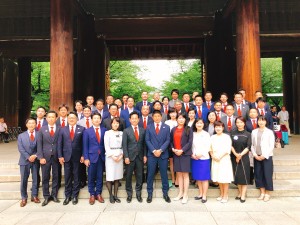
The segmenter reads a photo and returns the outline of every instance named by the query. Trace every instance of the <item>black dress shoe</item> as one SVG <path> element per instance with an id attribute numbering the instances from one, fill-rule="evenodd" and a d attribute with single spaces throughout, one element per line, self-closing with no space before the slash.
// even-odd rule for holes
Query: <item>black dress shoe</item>
<path id="1" fill-rule="evenodd" d="M 246 199 L 244 199 L 244 200 L 240 198 L 240 202 L 243 203 L 245 203 Z"/>
<path id="2" fill-rule="evenodd" d="M 43 201 L 42 206 L 46 206 L 49 202 L 49 198 L 47 198 Z"/>
<path id="3" fill-rule="evenodd" d="M 61 201 L 56 197 L 52 197 L 53 202 L 58 203 Z"/>
<path id="4" fill-rule="evenodd" d="M 168 195 L 164 195 L 163 197 L 166 202 L 169 203 L 171 202 L 171 200 L 169 196 Z"/>
<path id="5" fill-rule="evenodd" d="M 202 198 L 202 196 L 197 196 L 193 198 L 196 200 L 201 200 Z"/>
<path id="6" fill-rule="evenodd" d="M 68 205 L 71 200 L 71 197 L 68 197 L 64 200 L 63 205 Z"/>
<path id="7" fill-rule="evenodd" d="M 235 197 L 235 200 L 240 200 L 241 198 L 242 197 L 237 197 L 239 196 Z"/>
<path id="8" fill-rule="evenodd" d="M 115 202 L 120 203 L 121 203 L 121 200 L 116 196 L 114 196 L 114 198 Z"/>
<path id="9" fill-rule="evenodd" d="M 72 200 L 72 204 L 75 205 L 78 203 L 78 197 L 74 197 Z"/>
<path id="10" fill-rule="evenodd" d="M 132 201 L 132 196 L 128 196 L 126 200 L 128 204 L 129 203 Z"/>
<path id="11" fill-rule="evenodd" d="M 143 201 L 142 197 L 141 196 L 137 196 L 137 198 L 138 202 L 142 203 Z"/>
<path id="12" fill-rule="evenodd" d="M 151 203 L 152 201 L 152 196 L 148 195 L 147 200 L 146 199 L 147 203 Z"/>
<path id="13" fill-rule="evenodd" d="M 206 203 L 207 201 L 207 199 L 202 199 L 201 201 L 202 203 Z"/>

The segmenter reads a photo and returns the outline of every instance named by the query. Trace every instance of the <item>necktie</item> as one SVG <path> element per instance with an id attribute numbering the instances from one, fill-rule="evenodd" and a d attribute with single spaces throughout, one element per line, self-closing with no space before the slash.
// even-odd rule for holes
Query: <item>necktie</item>
<path id="1" fill-rule="evenodd" d="M 133 129 L 135 129 L 134 132 L 134 134 L 137 142 L 139 139 L 139 135 L 137 130 L 137 126 Z"/>
<path id="2" fill-rule="evenodd" d="M 37 131 L 38 129 L 38 132 L 41 127 L 41 121 L 38 121 Z"/>
<path id="3" fill-rule="evenodd" d="M 238 116 L 242 116 L 242 112 L 241 111 L 240 106 L 238 106 Z"/>
<path id="4" fill-rule="evenodd" d="M 118 108 L 116 115 L 118 117 L 120 117 L 119 110 Z"/>
<path id="5" fill-rule="evenodd" d="M 157 135 L 159 132 L 159 124 L 156 124 L 156 129 L 155 130 Z"/>
<path id="6" fill-rule="evenodd" d="M 254 120 L 252 120 L 253 129 L 256 129 L 257 127 L 256 121 Z"/>
<path id="7" fill-rule="evenodd" d="M 145 106 L 146 105 L 146 101 L 142 102 L 145 103 L 143 105 Z"/>
<path id="8" fill-rule="evenodd" d="M 146 117 L 144 117 L 143 124 L 144 129 L 146 129 L 147 128 Z"/>
<path id="9" fill-rule="evenodd" d="M 125 109 L 127 109 L 127 104 L 125 104 Z"/>
<path id="10" fill-rule="evenodd" d="M 207 108 L 210 109 L 210 102 L 207 102 Z"/>
<path id="11" fill-rule="evenodd" d="M 65 127 L 65 119 L 62 119 L 62 122 L 61 127 Z"/>
<path id="12" fill-rule="evenodd" d="M 198 118 L 201 118 L 202 117 L 202 113 L 199 105 L 198 108 Z"/>
<path id="13" fill-rule="evenodd" d="M 72 125 L 72 128 L 71 126 L 70 137 L 73 142 L 74 136 L 74 127 Z"/>
<path id="14" fill-rule="evenodd" d="M 231 119 L 229 116 L 228 121 L 228 125 L 227 123 L 228 127 L 228 130 L 231 131 L 232 126 Z"/>
<path id="15" fill-rule="evenodd" d="M 166 105 L 165 108 L 165 114 L 168 114 L 168 109 Z"/>
<path id="16" fill-rule="evenodd" d="M 30 134 L 30 140 L 33 142 L 35 138 L 34 139 L 33 131 L 31 131 Z"/>
<path id="17" fill-rule="evenodd" d="M 187 103 L 185 108 L 186 112 L 188 112 L 189 108 Z"/>
<path id="18" fill-rule="evenodd" d="M 49 127 L 51 128 L 50 132 L 50 136 L 53 137 L 54 136 L 54 132 L 53 127 Z"/>
<path id="19" fill-rule="evenodd" d="M 217 112 L 217 121 L 220 121 L 220 114 L 221 113 Z"/>
<path id="20" fill-rule="evenodd" d="M 222 105 L 223 111 L 224 113 L 226 109 L 226 105 L 224 104 Z"/>
<path id="21" fill-rule="evenodd" d="M 264 112 L 265 111 L 261 110 L 261 116 L 264 116 Z"/>
<path id="22" fill-rule="evenodd" d="M 96 136 L 98 143 L 100 143 L 100 139 L 99 128 L 95 128 L 96 132 Z"/>
<path id="23" fill-rule="evenodd" d="M 86 125 L 88 129 L 90 127 L 89 123 L 89 119 L 87 117 L 86 121 Z"/>

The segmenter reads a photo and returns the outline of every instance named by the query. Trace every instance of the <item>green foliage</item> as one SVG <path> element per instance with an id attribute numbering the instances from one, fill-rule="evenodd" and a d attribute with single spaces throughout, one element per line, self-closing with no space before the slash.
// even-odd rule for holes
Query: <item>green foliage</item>
<path id="1" fill-rule="evenodd" d="M 128 94 L 134 97 L 135 102 L 141 101 L 141 95 L 142 91 L 151 92 L 155 90 L 154 87 L 147 85 L 147 81 L 141 78 L 139 74 L 143 71 L 138 66 L 134 64 L 130 61 L 110 61 L 110 92 L 113 96 L 117 98 L 121 98 L 124 93 Z"/>
<path id="2" fill-rule="evenodd" d="M 43 106 L 47 108 L 48 110 L 49 106 L 50 96 L 49 94 L 50 90 L 50 63 L 48 62 L 32 62 L 31 65 L 32 70 L 31 74 L 32 94 L 32 98 L 33 102 L 32 107 L 32 111 L 35 111 L 38 106 Z"/>
<path id="3" fill-rule="evenodd" d="M 171 90 L 177 88 L 180 92 L 180 96 L 181 98 L 181 94 L 185 92 L 190 94 L 191 96 L 194 91 L 198 91 L 201 95 L 202 91 L 202 72 L 200 68 L 201 65 L 199 60 L 189 63 L 188 63 L 183 60 L 179 60 L 178 62 L 180 66 L 181 70 L 180 72 L 173 74 L 170 81 L 165 81 L 162 86 L 161 91 L 162 95 L 165 96 L 170 96 Z"/>

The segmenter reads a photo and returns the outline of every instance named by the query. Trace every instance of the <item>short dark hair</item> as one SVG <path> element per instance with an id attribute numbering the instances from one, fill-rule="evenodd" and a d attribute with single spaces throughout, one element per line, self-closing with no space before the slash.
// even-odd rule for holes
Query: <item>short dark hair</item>
<path id="1" fill-rule="evenodd" d="M 207 94 L 211 94 L 212 96 L 212 92 L 210 91 L 206 91 L 204 95 L 205 96 Z"/>
<path id="2" fill-rule="evenodd" d="M 184 95 L 188 95 L 190 97 L 189 93 L 185 92 L 182 94 L 182 98 Z"/>
<path id="3" fill-rule="evenodd" d="M 29 121 L 33 120 L 36 124 L 36 120 L 34 118 L 30 117 L 27 119 L 26 119 L 25 123 L 26 125 Z M 0 118 L 4 118 L 2 117 L 0 116 Z"/>
<path id="4" fill-rule="evenodd" d="M 240 121 L 244 122 L 245 126 L 246 125 L 246 121 L 244 117 L 241 116 L 237 116 L 239 117 L 236 117 L 235 122 L 236 125 L 237 120 L 242 120 Z"/>
<path id="5" fill-rule="evenodd" d="M 87 108 L 91 110 L 91 107 L 89 105 L 85 105 L 83 108 L 83 110 Z"/>
<path id="6" fill-rule="evenodd" d="M 76 112 L 72 111 L 68 113 L 68 117 L 70 115 L 75 115 L 77 117 L 78 116 Z"/>
<path id="7" fill-rule="evenodd" d="M 97 112 L 92 113 L 91 118 L 92 120 L 94 116 L 100 116 L 100 119 L 102 119 L 102 118 L 101 114 L 96 111 Z"/>
<path id="8" fill-rule="evenodd" d="M 109 105 L 109 109 L 113 106 L 117 107 L 118 110 L 118 105 L 114 103 L 113 103 Z"/>
<path id="9" fill-rule="evenodd" d="M 234 97 L 237 95 L 241 95 L 243 97 L 242 93 L 240 92 L 236 92 L 238 93 L 234 93 Z"/>
<path id="10" fill-rule="evenodd" d="M 59 104 L 58 110 L 63 109 L 61 108 L 66 108 L 68 112 L 69 108 L 67 104 L 61 104 L 60 106 Z"/>
<path id="11" fill-rule="evenodd" d="M 100 98 L 96 100 L 96 105 L 97 103 L 98 102 L 102 102 L 104 105 L 104 100 Z"/>
<path id="12" fill-rule="evenodd" d="M 155 104 L 159 103 L 161 106 L 161 102 L 157 100 L 155 100 L 152 104 L 152 108 Z"/>
<path id="13" fill-rule="evenodd" d="M 129 98 L 130 100 L 130 98 L 133 99 L 134 102 L 135 100 L 133 96 L 128 96 L 127 102 Z"/>
<path id="14" fill-rule="evenodd" d="M 130 96 L 126 93 L 122 95 L 122 99 L 124 96 L 128 96 L 128 97 Z"/>
<path id="15" fill-rule="evenodd" d="M 138 112 L 134 111 L 129 114 L 129 118 L 130 118 L 134 115 L 137 115 L 139 119 L 139 117 L 140 117 Z"/>
<path id="16" fill-rule="evenodd" d="M 263 115 L 259 115 L 257 119 L 257 121 L 262 120 L 267 122 L 267 120 L 265 116 Z"/>
<path id="17" fill-rule="evenodd" d="M 197 95 L 193 98 L 195 99 L 199 97 L 203 100 L 202 96 L 201 95 Z"/>
<path id="18" fill-rule="evenodd" d="M 172 96 L 173 92 L 177 93 L 179 96 L 179 90 L 177 89 L 173 89 L 171 90 L 171 94 Z"/>
<path id="19" fill-rule="evenodd" d="M 47 115 L 51 113 L 54 113 L 56 117 L 58 116 L 57 112 L 53 110 L 49 110 L 47 113 Z"/>
<path id="20" fill-rule="evenodd" d="M 197 118 L 196 120 L 195 118 L 194 124 L 193 122 L 191 129 L 194 131 L 192 132 L 197 132 L 196 123 L 200 121 L 202 121 L 204 124 L 205 127 L 205 123 L 203 119 L 201 118 Z"/>
<path id="21" fill-rule="evenodd" d="M 114 120 L 115 121 L 119 123 L 120 125 L 120 118 L 118 117 L 113 117 L 115 118 L 111 119 L 111 126 Z"/>
<path id="22" fill-rule="evenodd" d="M 162 100 L 163 102 L 165 98 L 167 98 L 169 102 L 169 97 L 165 96 L 162 98 Z"/>
<path id="23" fill-rule="evenodd" d="M 224 95 L 228 98 L 228 94 L 226 92 L 222 92 L 220 95 L 220 98 L 223 94 Z"/>
<path id="24" fill-rule="evenodd" d="M 76 100 L 75 103 L 75 105 L 78 103 L 82 105 L 83 107 L 83 102 L 80 100 Z"/>
<path id="25" fill-rule="evenodd" d="M 215 121 L 214 123 L 214 127 L 218 126 L 222 126 L 224 129 L 225 126 L 223 122 L 219 121 Z"/>
<path id="26" fill-rule="evenodd" d="M 155 110 L 152 112 L 152 116 L 154 116 L 156 114 L 160 114 L 162 117 L 162 114 L 160 110 Z"/>
<path id="27" fill-rule="evenodd" d="M 40 109 L 40 108 L 44 110 L 46 113 L 46 108 L 42 106 L 38 106 L 36 110 Z"/>
<path id="28" fill-rule="evenodd" d="M 256 103 L 260 102 L 264 102 L 265 103 L 266 102 L 264 98 L 263 97 L 259 97 L 258 99 L 257 97 Z"/>

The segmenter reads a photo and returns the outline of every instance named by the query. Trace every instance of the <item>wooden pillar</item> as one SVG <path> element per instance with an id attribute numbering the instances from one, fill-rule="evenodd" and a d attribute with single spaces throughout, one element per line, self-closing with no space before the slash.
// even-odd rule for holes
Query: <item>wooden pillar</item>
<path id="1" fill-rule="evenodd" d="M 292 65 L 292 61 L 296 58 L 290 55 L 284 55 L 282 58 L 282 71 L 283 91 L 283 103 L 286 107 L 287 110 L 290 114 L 290 121 L 293 121 L 293 114 L 292 112 L 294 111 L 293 96 L 293 88 Z M 291 123 L 290 126 L 291 130 L 293 130 L 293 123 Z"/>
<path id="2" fill-rule="evenodd" d="M 237 88 L 244 88 L 247 92 L 247 97 L 249 101 L 255 101 L 254 96 L 255 91 L 261 90 L 261 77 L 260 54 L 259 25 L 259 21 L 258 0 L 238 0 L 236 11 L 236 42 L 237 56 L 236 54 L 237 62 Z"/>
<path id="3" fill-rule="evenodd" d="M 73 107 L 73 88 L 74 90 L 73 81 L 74 80 L 73 73 L 74 68 L 73 65 L 73 33 L 72 10 L 72 0 L 51 0 L 51 8 L 50 12 L 51 16 L 51 29 L 50 64 L 50 109 L 57 110 L 59 105 L 63 103 L 68 104 L 71 110 Z"/>
<path id="4" fill-rule="evenodd" d="M 95 63 L 95 78 L 94 76 L 95 81 L 94 85 L 95 91 L 95 97 L 98 98 L 105 98 L 106 94 L 106 75 L 107 63 L 106 44 L 104 36 L 103 37 L 102 35 L 98 37 L 97 44 L 97 50 L 95 54 L 96 55 L 94 65 Z"/>
<path id="5" fill-rule="evenodd" d="M 299 105 L 300 99 L 300 57 L 296 59 L 298 60 L 294 60 L 292 66 L 293 64 L 293 70 L 292 68 L 293 74 L 292 72 L 293 95 L 293 99 L 289 100 L 292 101 L 293 101 L 294 107 L 294 111 L 289 111 L 289 115 L 293 114 L 294 117 L 292 121 L 290 118 L 289 122 L 290 126 L 293 125 L 294 129 L 294 134 L 300 134 L 300 103 Z"/>
<path id="6" fill-rule="evenodd" d="M 31 59 L 29 58 L 20 58 L 19 60 L 18 58 L 19 74 L 19 78 L 18 80 L 19 84 L 18 86 L 19 90 L 18 94 L 20 95 L 18 97 L 19 101 L 19 108 L 18 112 L 19 118 L 19 122 L 18 120 L 19 126 L 23 129 L 21 130 L 26 130 L 25 121 L 30 117 L 32 105 L 31 90 L 32 90 L 31 81 Z"/>

